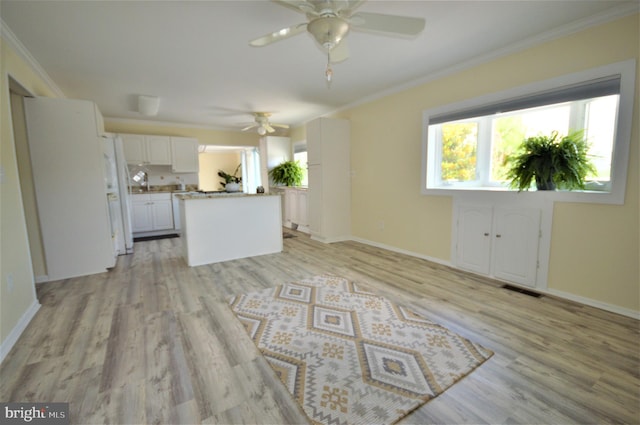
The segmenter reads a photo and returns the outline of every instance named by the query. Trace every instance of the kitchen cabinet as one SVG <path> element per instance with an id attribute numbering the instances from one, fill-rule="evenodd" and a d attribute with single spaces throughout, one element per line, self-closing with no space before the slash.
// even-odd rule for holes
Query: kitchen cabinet
<path id="1" fill-rule="evenodd" d="M 463 269 L 507 281 L 533 287 L 535 286 L 538 263 L 538 250 L 540 234 L 540 210 L 533 208 L 499 207 L 488 205 L 460 205 L 457 209 L 456 265 Z"/>
<path id="2" fill-rule="evenodd" d="M 274 189 L 281 193 L 282 204 L 283 226 L 291 228 L 297 226 L 297 230 L 309 233 L 308 202 L 308 194 L 306 188 L 294 187 L 278 187 Z"/>
<path id="3" fill-rule="evenodd" d="M 145 136 L 147 147 L 148 163 L 156 165 L 172 165 L 172 151 L 170 143 L 170 138 L 166 136 Z"/>
<path id="4" fill-rule="evenodd" d="M 319 118 L 308 123 L 306 127 L 308 156 L 308 214 L 311 238 L 326 243 L 350 239 L 350 222 L 351 183 L 350 162 L 350 124 L 348 120 L 327 118 Z"/>
<path id="5" fill-rule="evenodd" d="M 193 138 L 175 137 L 171 137 L 172 171 L 175 173 L 195 173 L 199 172 L 199 167 L 198 140 Z"/>
<path id="6" fill-rule="evenodd" d="M 148 194 L 132 194 L 131 210 L 132 230 L 135 233 L 174 229 L 173 212 L 171 193 L 152 193 Z"/>
<path id="7" fill-rule="evenodd" d="M 122 134 L 124 154 L 128 164 L 170 165 L 172 164 L 172 150 L 170 137 L 166 136 L 137 135 L 135 134 Z"/>

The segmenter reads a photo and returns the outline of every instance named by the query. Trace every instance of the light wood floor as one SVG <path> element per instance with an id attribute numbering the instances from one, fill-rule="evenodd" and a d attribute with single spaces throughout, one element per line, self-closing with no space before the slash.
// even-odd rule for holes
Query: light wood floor
<path id="1" fill-rule="evenodd" d="M 457 423 L 640 423 L 640 342 L 639 321 L 550 297 L 535 298 L 501 289 L 497 283 L 417 259 L 352 242 L 323 245 L 298 232 L 296 238 L 286 239 L 284 253 L 192 268 L 187 267 L 180 256 L 180 238 L 136 243 L 135 254 L 119 258 L 116 268 L 108 273 L 43 284 L 37 288 L 42 307 L 0 368 L 0 401 L 70 402 L 71 423 L 243 423 L 260 424 L 307 423 L 306 418 L 259 354 L 224 302 L 232 295 L 322 273 L 332 273 L 367 284 L 378 292 L 496 352 L 487 363 L 402 421 L 407 424 Z"/>

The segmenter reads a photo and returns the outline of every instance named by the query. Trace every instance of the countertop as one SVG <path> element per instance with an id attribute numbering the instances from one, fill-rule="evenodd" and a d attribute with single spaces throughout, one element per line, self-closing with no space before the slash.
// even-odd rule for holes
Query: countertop
<path id="1" fill-rule="evenodd" d="M 197 193 L 187 193 L 180 195 L 179 193 L 176 197 L 181 200 L 193 200 L 208 199 L 227 198 L 250 197 L 278 196 L 282 196 L 279 194 L 270 193 L 256 194 L 252 194 L 240 192 L 232 192 L 228 193 L 217 193 L 213 194 Z"/>

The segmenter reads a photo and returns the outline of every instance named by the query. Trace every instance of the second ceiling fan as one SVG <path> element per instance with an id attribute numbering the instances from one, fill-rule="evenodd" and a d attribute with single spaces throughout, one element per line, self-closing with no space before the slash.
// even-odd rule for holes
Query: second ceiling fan
<path id="1" fill-rule="evenodd" d="M 268 120 L 272 113 L 266 112 L 253 112 L 252 114 L 254 117 L 255 122 L 242 129 L 242 131 L 247 131 L 257 127 L 257 132 L 261 137 L 269 133 L 273 133 L 276 131 L 274 127 L 288 129 L 290 125 L 282 124 L 278 124 L 272 123 Z"/>

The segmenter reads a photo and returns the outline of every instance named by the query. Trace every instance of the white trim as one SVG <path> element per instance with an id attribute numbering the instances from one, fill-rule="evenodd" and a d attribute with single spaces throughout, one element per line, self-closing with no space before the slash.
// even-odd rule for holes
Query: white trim
<path id="1" fill-rule="evenodd" d="M 532 288 L 499 279 L 486 276 L 459 268 L 448 262 L 440 259 L 427 256 L 410 251 L 384 244 L 352 236 L 351 240 L 357 242 L 406 255 L 426 260 L 435 263 L 450 267 L 457 270 L 501 283 L 506 283 L 543 294 L 549 295 L 599 309 L 629 317 L 640 321 L 640 311 L 633 310 L 569 293 L 553 289 L 536 288 Z"/>
<path id="2" fill-rule="evenodd" d="M 640 311 L 633 310 L 584 297 L 562 291 L 553 289 L 548 289 L 540 292 L 579 303 L 585 305 L 597 308 L 614 313 L 626 316 L 640 321 Z"/>
<path id="3" fill-rule="evenodd" d="M 600 13 L 559 27 L 541 34 L 536 35 L 510 45 L 476 57 L 435 71 L 420 78 L 371 95 L 318 116 L 328 116 L 407 90 L 455 74 L 509 55 L 514 54 L 550 41 L 574 34 L 578 32 L 622 18 L 640 12 L 640 3 L 630 2 L 606 10 Z M 316 118 L 312 118 L 306 121 L 293 126 L 297 127 L 303 125 Z"/>
<path id="4" fill-rule="evenodd" d="M 425 260 L 442 265 L 450 267 L 455 268 L 450 262 L 437 258 L 428 256 L 418 253 L 412 251 L 406 250 L 389 245 L 365 239 L 357 237 L 351 237 L 350 240 L 372 246 L 394 252 L 407 255 Z"/>
<path id="5" fill-rule="evenodd" d="M 330 244 L 330 243 L 343 242 L 351 240 L 351 237 L 344 236 L 331 238 L 321 237 L 317 235 L 313 234 L 313 233 L 310 229 L 309 233 L 312 240 L 323 243 Z"/>
<path id="6" fill-rule="evenodd" d="M 0 364 L 4 360 L 18 340 L 21 335 L 35 315 L 41 307 L 37 299 L 36 299 L 24 313 L 17 323 L 5 339 L 0 346 Z"/>
<path id="7" fill-rule="evenodd" d="M 22 58 L 47 85 L 54 93 L 57 97 L 64 98 L 66 97 L 63 92 L 51 78 L 38 62 L 31 54 L 28 50 L 11 30 L 5 22 L 0 17 L 0 34 L 10 47 Z"/>
<path id="8" fill-rule="evenodd" d="M 38 284 L 42 283 L 49 282 L 50 279 L 49 279 L 48 275 L 41 275 L 35 277 L 35 283 Z"/>
<path id="9" fill-rule="evenodd" d="M 611 192 L 567 191 L 527 192 L 527 196 L 534 196 L 558 202 L 576 202 L 624 205 L 631 135 L 634 113 L 633 109 L 635 97 L 636 59 L 631 59 L 590 69 L 524 85 L 433 108 L 423 111 L 421 189 L 422 195 L 459 196 L 475 192 L 510 193 L 506 188 L 456 188 L 427 187 L 427 171 L 429 166 L 433 166 L 427 158 L 433 155 L 433 143 L 429 143 L 427 130 L 430 117 L 473 108 L 485 105 L 564 87 L 574 84 L 614 75 L 621 75 L 619 109 L 616 130 L 614 156 L 612 162 Z"/>

